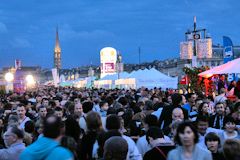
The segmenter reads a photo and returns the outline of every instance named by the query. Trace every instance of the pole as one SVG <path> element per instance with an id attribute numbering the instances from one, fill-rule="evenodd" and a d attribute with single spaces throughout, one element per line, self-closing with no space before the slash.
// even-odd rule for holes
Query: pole
<path id="1" fill-rule="evenodd" d="M 196 16 L 194 16 L 194 23 L 193 38 L 193 46 L 194 44 L 193 48 L 193 52 L 192 63 L 192 67 L 197 67 L 197 56 L 196 45 L 196 41 L 195 36 L 197 31 L 196 30 Z"/>
<path id="2" fill-rule="evenodd" d="M 139 46 L 138 50 L 139 56 L 139 66 L 141 62 L 141 61 L 140 57 L 141 59 L 141 48 Z"/>

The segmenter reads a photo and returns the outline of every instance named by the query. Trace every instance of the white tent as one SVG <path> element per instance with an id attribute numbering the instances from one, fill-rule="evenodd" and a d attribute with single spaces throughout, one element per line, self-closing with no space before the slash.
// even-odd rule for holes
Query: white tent
<path id="1" fill-rule="evenodd" d="M 240 58 L 230 61 L 229 62 L 213 68 L 209 70 L 203 72 L 198 75 L 204 77 L 209 77 L 215 74 L 227 74 L 236 73 L 240 73 Z"/>
<path id="2" fill-rule="evenodd" d="M 94 81 L 94 86 L 98 88 L 105 88 L 110 89 L 115 87 L 115 82 L 114 84 L 115 80 L 116 80 L 120 78 L 124 78 L 128 76 L 130 74 L 126 72 L 122 72 L 118 74 L 107 75 L 100 79 L 101 80 Z"/>
<path id="3" fill-rule="evenodd" d="M 75 80 L 74 81 L 74 86 L 78 88 L 82 88 L 86 87 L 89 88 L 87 87 L 92 87 L 92 85 L 93 81 L 97 78 L 93 76 L 91 77 L 79 78 Z"/>
<path id="4" fill-rule="evenodd" d="M 127 77 L 122 79 L 117 80 L 114 82 L 118 85 L 120 85 L 124 88 L 132 88 L 134 85 L 134 88 L 139 88 L 143 86 L 149 88 L 160 87 L 164 89 L 169 88 L 177 89 L 178 79 L 177 77 L 172 78 L 160 72 L 154 68 L 153 68 L 149 70 L 148 69 L 140 70 L 133 72 Z M 129 87 L 130 86 L 132 87 Z"/>

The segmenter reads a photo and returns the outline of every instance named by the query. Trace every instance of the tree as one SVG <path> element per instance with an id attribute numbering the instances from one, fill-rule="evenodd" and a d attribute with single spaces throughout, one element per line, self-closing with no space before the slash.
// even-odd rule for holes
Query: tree
<path id="1" fill-rule="evenodd" d="M 190 82 L 189 87 L 192 92 L 194 91 L 195 92 L 203 92 L 207 91 L 205 89 L 204 78 L 197 75 L 200 73 L 204 71 L 209 70 L 209 67 L 207 66 L 203 66 L 201 67 L 196 67 L 192 68 L 184 67 L 183 70 L 185 74 L 189 77 Z M 206 81 L 205 82 L 206 84 Z"/>

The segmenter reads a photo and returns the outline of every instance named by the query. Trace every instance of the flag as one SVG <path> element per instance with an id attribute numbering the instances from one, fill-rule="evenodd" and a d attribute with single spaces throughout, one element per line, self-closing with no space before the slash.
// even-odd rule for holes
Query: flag
<path id="1" fill-rule="evenodd" d="M 180 84 L 184 85 L 188 85 L 189 81 L 189 80 L 187 76 L 185 76 L 181 79 Z"/>

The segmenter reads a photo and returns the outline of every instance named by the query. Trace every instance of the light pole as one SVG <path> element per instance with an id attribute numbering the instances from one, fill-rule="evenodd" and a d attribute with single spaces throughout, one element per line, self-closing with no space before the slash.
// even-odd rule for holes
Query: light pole
<path id="1" fill-rule="evenodd" d="M 121 65 L 122 57 L 120 53 L 118 53 L 117 56 L 117 67 L 118 79 L 120 79 L 120 72 L 123 70 L 121 68 L 123 67 L 121 66 L 122 64 Z"/>
<path id="2" fill-rule="evenodd" d="M 5 74 L 5 79 L 7 83 L 6 86 L 6 93 L 9 93 L 10 89 L 11 91 L 13 87 L 11 82 L 14 80 L 14 75 L 10 72 L 9 72 Z"/>

